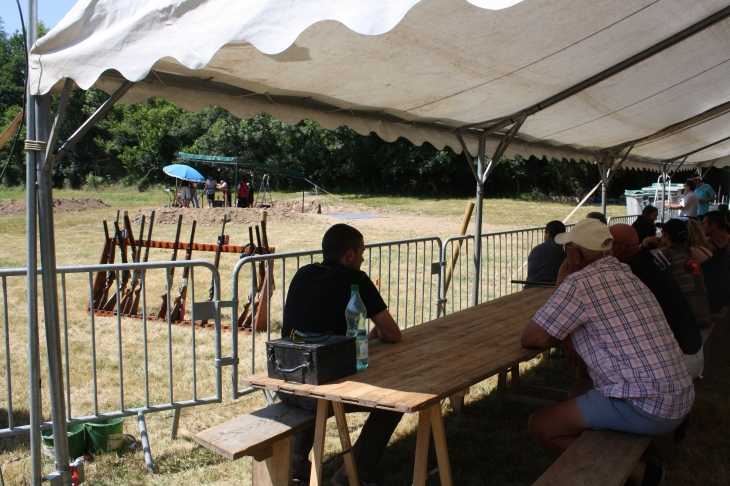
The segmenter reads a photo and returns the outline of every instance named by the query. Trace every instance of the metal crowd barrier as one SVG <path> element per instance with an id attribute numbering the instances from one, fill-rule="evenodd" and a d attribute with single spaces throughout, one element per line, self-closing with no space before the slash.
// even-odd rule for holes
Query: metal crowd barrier
<path id="1" fill-rule="evenodd" d="M 525 280 L 527 276 L 527 261 L 531 250 L 543 241 L 545 227 L 533 227 L 509 231 L 486 233 L 482 235 L 481 269 L 481 281 L 477 298 L 478 303 L 502 297 L 521 290 L 524 285 L 511 283 L 512 280 Z M 443 300 L 445 313 L 453 313 L 471 306 L 474 274 L 473 257 L 474 234 L 447 238 L 444 242 L 441 259 L 444 270 L 444 289 Z M 569 231 L 575 224 L 568 224 L 565 228 Z"/>
<path id="2" fill-rule="evenodd" d="M 438 263 L 442 244 L 437 236 L 365 244 L 364 262 L 361 269 L 366 272 L 379 290 L 392 315 L 402 329 L 425 322 L 436 317 L 437 298 L 441 292 L 440 268 Z M 243 302 L 250 302 L 251 290 L 260 276 L 259 265 L 263 264 L 272 278 L 267 280 L 262 292 L 269 295 L 266 311 L 266 339 L 276 338 L 283 322 L 283 311 L 290 280 L 300 267 L 321 259 L 322 249 L 253 256 L 241 259 L 234 268 L 232 278 L 232 296 L 233 316 L 237 316 L 243 308 Z M 246 374 L 262 371 L 265 366 L 264 338 L 252 332 L 245 342 L 248 353 Z M 244 342 L 239 342 L 238 333 L 232 333 L 233 391 L 234 399 L 251 392 L 252 388 L 238 389 L 238 368 Z M 251 322 L 255 324 L 257 307 L 250 305 Z M 249 270 L 248 278 L 241 278 L 241 272 L 245 269 Z"/>
<path id="3" fill-rule="evenodd" d="M 624 215 L 620 216 L 614 216 L 607 218 L 607 225 L 610 226 L 614 224 L 626 224 L 630 225 L 634 223 L 641 215 Z"/>
<path id="4" fill-rule="evenodd" d="M 65 385 L 64 392 L 68 425 L 120 417 L 137 416 L 141 430 L 145 427 L 144 415 L 148 413 L 175 410 L 172 435 L 175 436 L 181 408 L 221 402 L 220 335 L 220 277 L 218 271 L 210 262 L 199 260 L 188 261 L 76 266 L 58 267 L 61 325 Z M 4 355 L 0 360 L 5 376 L 4 391 L 0 383 L 0 396 L 6 396 L 7 427 L 0 429 L 0 437 L 28 433 L 30 425 L 16 421 L 17 412 L 24 413 L 28 410 L 28 373 L 24 372 L 22 363 L 27 363 L 28 342 L 25 312 L 10 312 L 9 306 L 25 309 L 26 269 L 0 269 L 0 281 L 2 288 Z M 209 385 L 203 387 L 210 394 L 201 397 L 198 377 L 201 367 L 196 358 L 201 352 L 195 326 L 183 327 L 173 326 L 167 312 L 167 321 L 149 320 L 148 310 L 162 302 L 162 296 L 156 292 L 151 302 L 147 290 L 148 272 L 163 269 L 171 306 L 177 294 L 177 289 L 171 289 L 168 276 L 171 268 L 182 270 L 184 266 L 190 268 L 187 304 L 191 320 L 195 319 L 196 309 L 213 324 L 213 336 L 203 347 L 216 358 L 208 363 L 207 370 L 214 383 L 214 389 Z M 141 318 L 135 319 L 119 315 L 119 298 L 116 304 L 116 315 L 101 316 L 87 310 L 94 299 L 94 273 L 115 271 L 117 277 L 109 295 L 119 289 L 121 272 L 140 271 Z M 195 292 L 195 269 L 206 269 L 204 281 L 213 282 L 214 298 L 211 303 L 192 303 Z M 150 364 L 150 355 L 164 352 L 166 365 Z M 148 468 L 153 469 L 146 434 L 142 434 Z M 189 339 L 184 346 L 188 351 L 184 352 L 180 344 L 186 335 Z M 43 422 L 40 429 L 51 429 L 51 422 Z M 182 364 L 182 359 L 190 359 L 189 366 Z M 167 380 L 166 390 L 161 382 Z M 48 403 L 47 395 L 42 402 Z M 21 325 L 12 325 L 14 320 Z"/>

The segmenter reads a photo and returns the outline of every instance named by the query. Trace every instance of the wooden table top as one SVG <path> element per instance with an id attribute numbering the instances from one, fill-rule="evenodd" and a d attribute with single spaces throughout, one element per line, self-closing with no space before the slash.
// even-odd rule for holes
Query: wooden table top
<path id="1" fill-rule="evenodd" d="M 533 288 L 490 301 L 404 330 L 401 342 L 395 345 L 371 340 L 369 368 L 357 373 L 320 386 L 304 384 L 269 378 L 265 371 L 245 378 L 243 382 L 254 387 L 375 408 L 412 413 L 426 408 L 462 390 L 534 357 L 544 350 L 526 349 L 520 346 L 520 339 L 523 329 L 554 292 L 552 288 Z"/>

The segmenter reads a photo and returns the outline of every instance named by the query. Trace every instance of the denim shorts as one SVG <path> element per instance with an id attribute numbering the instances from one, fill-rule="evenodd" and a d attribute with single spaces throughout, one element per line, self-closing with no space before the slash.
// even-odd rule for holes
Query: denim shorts
<path id="1" fill-rule="evenodd" d="M 588 427 L 597 430 L 612 430 L 642 435 L 660 435 L 672 431 L 683 422 L 684 417 L 676 419 L 665 419 L 650 414 L 638 407 L 628 400 L 606 397 L 593 388 L 588 393 L 577 398 L 577 402 L 580 412 Z"/>

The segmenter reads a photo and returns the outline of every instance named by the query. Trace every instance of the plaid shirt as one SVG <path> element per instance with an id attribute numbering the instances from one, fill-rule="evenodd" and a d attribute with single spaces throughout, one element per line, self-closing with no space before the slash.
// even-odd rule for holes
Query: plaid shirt
<path id="1" fill-rule="evenodd" d="M 555 338 L 563 340 L 569 335 L 577 352 L 587 365 L 596 390 L 608 397 L 628 400 L 648 413 L 662 418 L 673 419 L 683 417 L 691 408 L 694 397 L 693 383 L 682 353 L 653 294 L 631 272 L 628 266 L 621 264 L 613 257 L 607 257 L 594 262 L 583 269 L 568 276 L 546 304 L 535 315 L 534 322 Z"/>

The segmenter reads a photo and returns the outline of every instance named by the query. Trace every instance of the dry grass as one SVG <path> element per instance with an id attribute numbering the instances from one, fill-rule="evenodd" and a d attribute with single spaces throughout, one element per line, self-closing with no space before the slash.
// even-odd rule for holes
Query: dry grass
<path id="1" fill-rule="evenodd" d="M 196 445 L 191 438 L 197 432 L 266 405 L 260 391 L 232 402 L 230 370 L 223 368 L 223 403 L 183 410 L 177 440 L 170 439 L 172 411 L 147 415 L 147 424 L 157 475 L 147 473 L 141 452 L 100 455 L 87 465 L 87 484 L 250 484 L 250 460 L 228 461 Z M 475 386 L 467 397 L 464 414 L 447 413 L 445 418 L 455 484 L 531 484 L 551 463 L 555 457 L 534 445 L 525 434 L 527 419 L 536 407 L 510 403 L 500 418 L 493 415 L 493 378 Z M 688 437 L 668 461 L 668 484 L 727 483 L 727 446 L 711 431 L 726 428 L 730 410 L 724 398 L 729 387 L 727 352 L 720 363 L 714 364 L 698 391 L 698 399 Z M 126 319 L 96 318 L 95 325 L 99 411 L 120 409 L 117 334 L 121 328 L 125 408 L 144 406 L 145 388 L 142 343 L 144 328 L 140 320 Z M 112 188 L 99 193 L 58 191 L 59 197 L 100 197 L 113 208 L 56 215 L 58 265 L 96 264 L 101 250 L 101 219 L 113 219 L 117 208 L 132 211 L 166 202 L 165 194 Z M 358 220 L 350 222 L 366 234 L 368 241 L 380 241 L 435 234 L 443 238 L 456 232 L 467 199 L 363 198 L 344 196 L 345 202 L 396 211 L 390 220 Z M 176 401 L 192 398 L 192 329 L 175 326 L 171 327 L 172 366 L 168 354 L 168 330 L 165 324 L 149 322 L 147 328 L 151 404 L 169 402 L 168 374 L 172 371 Z M 70 382 L 73 416 L 93 413 L 89 315 L 84 311 L 88 302 L 88 277 L 74 275 L 66 278 Z M 16 423 L 27 423 L 27 385 L 25 280 L 8 279 L 13 399 Z M 549 219 L 562 219 L 573 207 L 567 204 L 487 199 L 484 218 L 491 230 L 542 225 Z M 380 470 L 379 485 L 410 484 L 415 438 L 415 416 L 408 416 L 399 425 Z M 319 247 L 320 236 L 334 220 L 316 217 L 269 226 L 270 242 L 279 252 Z M 0 464 L 6 484 L 27 484 L 29 464 L 27 437 L 0 439 Z M 4 217 L 0 219 L 0 268 L 25 266 L 24 217 Z M 215 391 L 214 340 L 210 331 L 196 330 L 197 397 L 211 396 Z M 561 359 L 553 358 L 544 363 L 537 360 L 523 365 L 523 382 L 565 388 L 573 381 Z M 164 284 L 164 272 L 148 272 L 148 312 L 156 312 Z M 230 298 L 230 276 L 238 255 L 223 255 L 220 268 L 224 299 Z M 206 300 L 210 275 L 199 270 L 196 276 L 196 300 Z M 251 339 L 242 335 L 238 345 L 244 374 L 248 371 Z M 215 225 L 198 227 L 196 241 L 213 243 L 219 230 Z M 272 322 L 274 330 L 280 325 L 281 289 L 276 289 L 272 302 Z M 5 350 L 0 356 L 0 407 L 6 403 Z M 340 449 L 332 420 L 327 438 L 327 454 L 334 454 Z M 155 239 L 173 240 L 174 225 L 156 225 Z M 351 433 L 356 437 L 366 415 L 357 413 L 349 418 Z M 229 226 L 232 242 L 245 241 L 245 226 Z M 231 333 L 222 333 L 222 356 L 231 355 Z M 410 296 L 401 304 L 418 313 L 423 304 Z M 138 437 L 137 423 L 131 418 L 125 422 L 125 432 Z M 159 250 L 151 253 L 151 260 L 168 260 L 170 252 Z M 256 347 L 260 367 L 265 336 L 257 336 Z M 2 190 L 0 199 L 24 197 L 20 192 Z M 385 269 L 369 272 L 387 284 Z M 609 206 L 609 215 L 624 213 L 624 207 Z M 44 387 L 44 414 L 49 414 L 47 391 Z M 7 427 L 7 413 L 0 413 L 0 427 Z M 46 357 L 42 354 L 42 376 L 47 376 Z M 582 217 L 596 206 L 580 210 L 574 219 Z M 296 269 L 290 265 L 285 269 L 289 279 Z M 54 466 L 47 460 L 43 472 L 50 472 Z M 390 267 L 405 269 L 403 259 Z M 213 254 L 192 256 L 211 260 Z M 438 484 L 438 479 L 430 478 L 428 484 Z M 243 287 L 240 294 L 243 300 L 247 291 Z M 244 272 L 242 282 L 247 282 L 248 272 Z M 178 272 L 173 294 L 180 281 Z M 397 212 L 408 213 L 399 220 Z M 182 241 L 190 227 L 185 226 Z"/>

